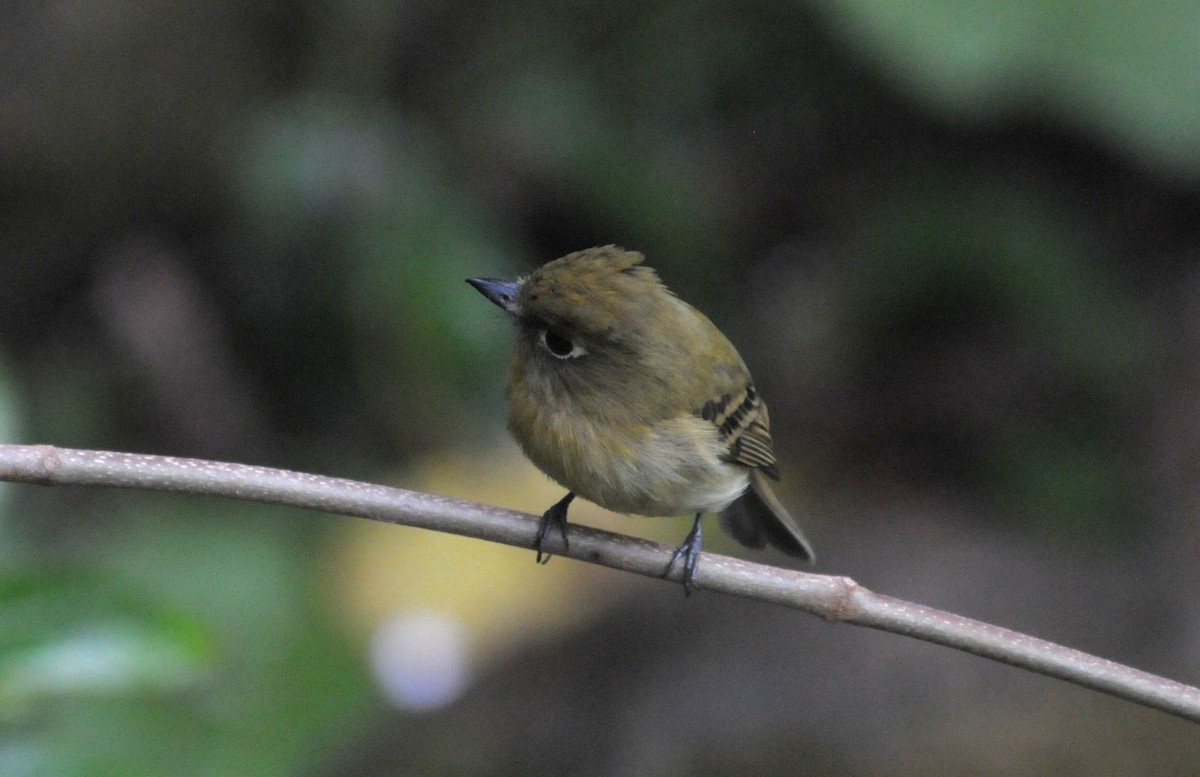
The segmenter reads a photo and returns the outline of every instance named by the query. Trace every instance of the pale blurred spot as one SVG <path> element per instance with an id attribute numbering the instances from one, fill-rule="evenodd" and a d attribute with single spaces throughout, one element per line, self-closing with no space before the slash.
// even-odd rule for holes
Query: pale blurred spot
<path id="1" fill-rule="evenodd" d="M 467 627 L 460 619 L 443 612 L 428 610 L 395 614 L 382 622 L 373 635 L 370 646 L 370 657 L 372 672 L 384 696 L 395 706 L 402 709 L 423 710 L 439 708 L 456 700 L 467 688 L 470 678 L 470 647 Z"/>
<path id="2" fill-rule="evenodd" d="M 197 455 L 213 458 L 244 458 L 246 451 L 264 443 L 269 436 L 264 425 L 265 412 L 255 388 L 255 379 L 244 371 L 236 353 L 230 327 L 193 264 L 195 260 L 184 249 L 155 234 L 131 233 L 109 248 L 97 262 L 89 297 L 100 329 L 120 358 L 119 373 L 132 381 L 124 390 L 141 392 L 151 400 L 147 410 L 155 414 L 179 436 L 182 446 Z"/>

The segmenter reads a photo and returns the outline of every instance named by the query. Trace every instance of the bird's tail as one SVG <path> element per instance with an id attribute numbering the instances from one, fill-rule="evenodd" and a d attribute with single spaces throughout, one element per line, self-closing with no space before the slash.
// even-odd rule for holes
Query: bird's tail
<path id="1" fill-rule="evenodd" d="M 750 473 L 750 484 L 746 491 L 720 514 L 722 526 L 742 544 L 751 548 L 760 548 L 768 544 L 790 555 L 814 562 L 815 554 L 811 545 L 798 526 L 771 491 L 762 473 L 753 468 Z"/>

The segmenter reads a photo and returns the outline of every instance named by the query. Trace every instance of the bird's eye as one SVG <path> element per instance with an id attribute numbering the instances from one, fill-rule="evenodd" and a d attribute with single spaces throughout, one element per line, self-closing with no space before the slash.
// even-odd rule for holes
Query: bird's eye
<path id="1" fill-rule="evenodd" d="M 566 338 L 548 329 L 542 332 L 541 340 L 542 344 L 551 355 L 559 359 L 574 358 L 585 354 L 586 350 Z"/>

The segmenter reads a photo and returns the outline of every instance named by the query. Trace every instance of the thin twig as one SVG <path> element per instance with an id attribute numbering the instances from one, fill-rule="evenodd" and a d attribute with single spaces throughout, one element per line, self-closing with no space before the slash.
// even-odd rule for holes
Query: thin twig
<path id="1" fill-rule="evenodd" d="M 539 519 L 535 516 L 487 505 L 354 481 L 255 466 L 182 458 L 37 446 L 0 445 L 0 480 L 47 485 L 89 485 L 213 495 L 327 511 L 450 533 L 532 549 Z M 871 592 L 848 578 L 800 572 L 704 553 L 695 578 L 696 588 L 725 593 L 805 611 L 825 618 L 898 633 L 972 653 L 1084 686 L 1200 723 L 1200 689 L 1009 630 Z M 673 547 L 572 524 L 568 551 L 554 532 L 547 539 L 554 554 L 652 577 L 664 578 Z M 681 572 L 677 567 L 665 576 L 679 582 Z"/>

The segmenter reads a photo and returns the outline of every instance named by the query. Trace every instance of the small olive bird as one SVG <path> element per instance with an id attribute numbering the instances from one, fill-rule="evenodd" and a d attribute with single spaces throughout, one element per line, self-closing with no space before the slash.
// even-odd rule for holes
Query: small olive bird
<path id="1" fill-rule="evenodd" d="M 615 512 L 655 516 L 695 513 L 694 526 L 673 556 L 665 574 L 682 558 L 684 592 L 692 593 L 701 543 L 702 514 L 719 512 L 723 527 L 745 546 L 758 549 L 768 543 L 785 553 L 811 561 L 816 558 L 807 539 L 770 490 L 765 478 L 778 479 L 766 405 L 756 391 L 748 369 L 731 343 L 706 316 L 671 293 L 638 253 L 611 245 L 570 253 L 515 281 L 475 278 L 466 281 L 516 320 L 517 336 L 508 367 L 506 391 L 508 427 L 530 460 L 569 492 L 543 514 L 534 543 L 539 563 L 549 558 L 542 545 L 552 525 L 567 545 L 567 508 L 577 495 Z"/>

